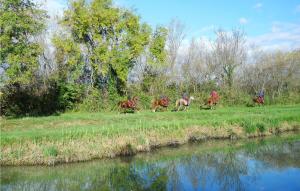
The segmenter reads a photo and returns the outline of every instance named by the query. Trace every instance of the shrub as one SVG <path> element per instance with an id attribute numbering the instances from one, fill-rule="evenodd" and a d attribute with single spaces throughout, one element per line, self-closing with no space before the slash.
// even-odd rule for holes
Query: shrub
<path id="1" fill-rule="evenodd" d="M 59 94 L 57 84 L 52 82 L 48 82 L 47 86 L 38 87 L 40 86 L 38 84 L 28 85 L 22 85 L 18 83 L 10 84 L 4 86 L 1 90 L 2 94 L 0 100 L 0 107 L 1 115 L 9 116 L 13 116 L 40 115 L 48 115 L 52 114 L 56 112 L 58 108 L 58 98 Z"/>
<path id="2" fill-rule="evenodd" d="M 59 101 L 60 109 L 63 110 L 69 110 L 74 108 L 75 104 L 81 100 L 83 93 L 83 89 L 81 85 L 75 84 L 67 84 L 61 83 L 59 86 Z"/>
<path id="3" fill-rule="evenodd" d="M 104 109 L 104 107 L 102 103 L 102 96 L 100 92 L 100 90 L 93 88 L 93 89 L 89 91 L 87 95 L 83 100 L 82 102 L 77 104 L 76 109 L 76 110 L 90 112 L 96 112 L 100 111 Z"/>

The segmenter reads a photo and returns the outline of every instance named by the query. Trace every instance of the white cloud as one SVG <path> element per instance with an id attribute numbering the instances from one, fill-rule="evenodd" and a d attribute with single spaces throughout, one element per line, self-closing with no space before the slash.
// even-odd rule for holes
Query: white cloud
<path id="1" fill-rule="evenodd" d="M 239 19 L 239 23 L 242 24 L 247 24 L 248 22 L 248 20 L 246 18 L 242 17 Z"/>
<path id="2" fill-rule="evenodd" d="M 254 8 L 258 10 L 262 8 L 263 4 L 261 3 L 256 3 L 254 6 Z"/>
<path id="3" fill-rule="evenodd" d="M 265 50 L 281 50 L 285 51 L 292 50 L 298 48 L 300 48 L 300 24 L 291 23 L 275 22 L 272 25 L 270 32 L 265 34 L 254 37 L 252 37 L 248 38 L 248 40 L 249 44 L 253 44 L 257 45 L 261 47 Z"/>

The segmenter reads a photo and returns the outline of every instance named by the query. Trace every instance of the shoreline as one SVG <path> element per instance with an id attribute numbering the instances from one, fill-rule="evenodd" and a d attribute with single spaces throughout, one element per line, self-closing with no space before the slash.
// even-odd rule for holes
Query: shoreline
<path id="1" fill-rule="evenodd" d="M 12 158 L 10 159 L 1 157 L 0 164 L 1 167 L 10 166 L 52 166 L 62 164 L 70 163 L 85 162 L 100 159 L 105 159 L 114 158 L 122 156 L 132 156 L 141 153 L 150 152 L 156 149 L 167 147 L 174 147 L 186 144 L 190 142 L 200 142 L 212 140 L 221 140 L 248 139 L 261 137 L 265 137 L 273 135 L 282 134 L 289 132 L 300 132 L 300 124 L 293 124 L 283 123 L 280 127 L 269 128 L 265 131 L 261 131 L 257 128 L 255 132 L 247 133 L 244 128 L 239 126 L 217 127 L 203 127 L 195 126 L 177 129 L 176 132 L 165 134 L 169 132 L 161 132 L 160 136 L 150 136 L 156 133 L 149 131 L 143 138 L 145 139 L 144 144 L 140 144 L 139 136 L 134 137 L 122 136 L 116 137 L 113 139 L 103 139 L 99 142 L 97 139 L 89 139 L 84 148 L 88 148 L 93 147 L 95 151 L 102 151 L 100 152 L 94 152 L 90 149 L 82 150 L 72 153 L 64 154 L 60 152 L 55 156 L 50 156 L 46 157 L 41 155 L 37 155 L 33 152 L 35 148 L 31 148 L 32 155 L 26 155 L 21 158 Z M 75 149 L 82 141 L 77 142 L 73 141 L 66 146 L 67 149 L 72 145 Z M 1 148 L 1 154 L 3 157 L 3 152 L 6 148 Z M 62 143 L 49 143 L 56 146 Z M 29 143 L 25 143 L 28 148 Z M 11 145 L 15 147 L 19 145 Z M 50 144 L 45 142 L 44 144 Z"/>

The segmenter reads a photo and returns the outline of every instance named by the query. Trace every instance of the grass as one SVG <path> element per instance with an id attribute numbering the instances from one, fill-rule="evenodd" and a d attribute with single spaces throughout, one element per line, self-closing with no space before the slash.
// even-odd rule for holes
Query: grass
<path id="1" fill-rule="evenodd" d="M 266 135 L 286 130 L 299 129 L 300 123 L 300 105 L 291 105 L 287 106 L 239 107 L 216 108 L 218 110 L 200 110 L 196 108 L 192 108 L 187 112 L 167 112 L 153 113 L 149 111 L 145 111 L 134 114 L 102 113 L 66 113 L 58 116 L 40 117 L 30 117 L 15 119 L 1 119 L 1 153 L 0 157 L 1 165 L 44 164 L 51 164 L 59 162 L 70 162 L 90 160 L 95 158 L 112 157 L 119 155 L 133 154 L 142 151 L 148 151 L 155 147 L 170 145 L 182 144 L 192 140 L 200 140 L 210 138 L 236 138 Z"/>

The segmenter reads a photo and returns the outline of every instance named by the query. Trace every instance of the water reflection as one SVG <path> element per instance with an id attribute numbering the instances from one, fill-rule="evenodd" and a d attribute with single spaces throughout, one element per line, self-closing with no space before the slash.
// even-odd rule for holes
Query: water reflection
<path id="1" fill-rule="evenodd" d="M 190 145 L 174 149 L 166 149 L 151 153 L 137 156 L 132 158 L 111 160 L 105 160 L 69 165 L 63 165 L 55 167 L 33 167 L 1 168 L 1 190 L 77 190 L 191 190 L 300 190 L 300 140 L 296 138 L 287 140 L 280 138 L 273 139 L 271 140 L 254 140 L 246 142 L 221 142 Z"/>

